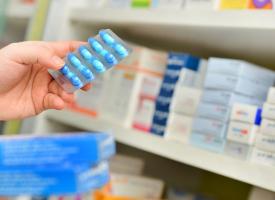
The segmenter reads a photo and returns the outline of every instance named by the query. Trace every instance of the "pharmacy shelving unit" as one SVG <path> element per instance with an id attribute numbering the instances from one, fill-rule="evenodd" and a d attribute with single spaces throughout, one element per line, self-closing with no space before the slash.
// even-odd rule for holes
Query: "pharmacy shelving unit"
<path id="1" fill-rule="evenodd" d="M 161 156 L 186 164 L 228 177 L 254 185 L 270 190 L 275 191 L 275 167 L 263 166 L 239 160 L 220 154 L 210 152 L 193 147 L 190 145 L 163 139 L 161 137 L 130 129 L 124 128 L 120 125 L 104 119 L 94 118 L 68 110 L 59 112 L 50 111 L 45 114 L 45 118 L 58 122 L 79 128 L 85 130 L 111 131 L 118 142 Z"/>
<path id="2" fill-rule="evenodd" d="M 191 52 L 200 56 L 221 56 L 245 59 L 275 69 L 275 45 L 271 43 L 275 40 L 275 12 L 267 11 L 230 11 L 226 12 L 208 11 L 184 11 L 134 10 L 93 9 L 81 2 L 67 3 L 60 1 L 52 1 L 51 10 L 48 15 L 48 20 L 44 37 L 45 40 L 85 39 L 100 28 L 110 27 L 121 34 L 125 38 L 134 42 L 141 41 L 148 46 Z M 37 117 L 33 132 L 37 134 L 56 130 L 55 126 L 64 124 L 84 130 L 105 130 L 112 131 L 118 142 L 170 159 L 234 179 L 267 189 L 275 192 L 275 168 L 254 164 L 247 161 L 242 161 L 219 154 L 209 152 L 195 148 L 189 145 L 166 140 L 162 138 L 123 127 L 105 119 L 95 118 L 68 110 L 66 111 L 53 111 L 47 112 Z M 62 8 L 63 13 L 56 14 Z M 51 30 L 59 30 L 58 33 Z"/>

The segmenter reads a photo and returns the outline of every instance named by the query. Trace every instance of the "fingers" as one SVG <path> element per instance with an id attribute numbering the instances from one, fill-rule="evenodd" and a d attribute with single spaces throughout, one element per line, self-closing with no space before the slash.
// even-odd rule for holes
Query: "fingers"
<path id="1" fill-rule="evenodd" d="M 70 103 L 68 104 L 75 102 L 75 95 L 70 93 L 65 92 L 57 83 L 56 81 L 52 81 L 49 85 L 49 92 L 57 95 L 66 103 Z"/>
<path id="2" fill-rule="evenodd" d="M 44 106 L 45 111 L 47 109 L 52 109 L 61 110 L 65 108 L 65 103 L 58 95 L 51 93 L 49 93 L 45 96 L 43 104 Z"/>
<path id="3" fill-rule="evenodd" d="M 65 57 L 65 55 L 71 51 L 73 51 L 79 46 L 84 43 L 82 42 L 68 41 L 70 42 L 28 42 L 14 43 L 10 45 L 7 47 L 8 51 L 8 56 L 13 60 L 20 63 L 25 64 L 39 64 L 45 67 L 46 68 L 57 70 L 61 68 L 65 63 L 63 59 L 61 58 Z"/>
<path id="4" fill-rule="evenodd" d="M 76 50 L 76 49 L 82 45 L 86 44 L 86 42 L 76 41 L 61 41 L 59 42 L 43 42 L 43 45 L 47 46 L 48 48 L 53 49 L 53 50 L 56 54 L 57 55 L 62 58 L 65 57 L 68 52 L 72 52 Z"/>

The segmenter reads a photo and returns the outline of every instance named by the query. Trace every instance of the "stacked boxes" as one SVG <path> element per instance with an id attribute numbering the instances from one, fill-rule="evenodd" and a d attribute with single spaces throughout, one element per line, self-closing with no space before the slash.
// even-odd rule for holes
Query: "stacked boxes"
<path id="1" fill-rule="evenodd" d="M 154 102 L 158 94 L 162 79 L 166 66 L 167 54 L 163 52 L 153 50 L 142 47 L 135 47 L 133 52 L 129 58 L 124 62 L 111 71 L 110 77 L 107 81 L 104 89 L 106 93 L 103 103 L 104 107 L 102 109 L 104 117 L 127 128 L 132 127 L 149 131 L 153 113 L 154 112 L 153 108 L 150 109 L 151 102 Z M 143 116 L 148 116 L 150 112 L 152 113 L 148 120 L 144 120 Z"/>
<path id="2" fill-rule="evenodd" d="M 264 105 L 263 108 L 263 112 L 262 114 L 263 120 L 261 124 L 260 131 L 256 139 L 256 147 L 253 151 L 251 159 L 254 162 L 270 165 L 275 165 L 275 89 L 273 86 L 269 91 L 267 101 Z"/>
<path id="3" fill-rule="evenodd" d="M 158 135 L 163 136 L 165 132 L 169 114 L 170 106 L 172 99 L 174 95 L 175 88 L 180 76 L 189 77 L 189 80 L 185 79 L 184 82 L 185 85 L 192 84 L 196 81 L 192 77 L 193 72 L 198 70 L 199 64 L 199 58 L 192 56 L 188 54 L 176 53 L 170 53 L 169 55 L 167 68 L 165 72 L 164 76 L 158 96 L 156 100 L 155 109 L 151 130 L 152 133 Z"/>
<path id="4" fill-rule="evenodd" d="M 207 64 L 206 60 L 200 59 L 199 66 L 195 69 L 191 70 L 187 68 L 183 68 L 181 71 L 180 76 L 175 88 L 175 92 L 170 106 L 170 112 L 165 135 L 166 138 L 176 140 L 182 142 L 187 142 L 191 133 L 193 121 L 193 116 L 195 115 L 201 95 L 202 91 L 201 89 L 206 70 Z"/>
<path id="5" fill-rule="evenodd" d="M 250 155 L 253 144 L 254 145 L 257 134 L 259 132 L 261 121 L 261 117 L 262 109 L 252 105 L 242 104 L 237 103 L 233 105 L 231 115 L 231 120 L 229 124 L 227 136 L 227 141 L 225 149 L 225 153 L 229 155 L 243 160 L 247 159 Z"/>
<path id="6" fill-rule="evenodd" d="M 191 143 L 196 146 L 218 152 L 222 152 L 223 150 L 226 138 L 227 126 L 230 114 L 231 106 L 236 102 L 260 106 L 263 102 L 266 96 L 268 89 L 274 82 L 274 73 L 269 70 L 261 68 L 243 61 L 218 58 L 210 58 L 208 64 L 207 73 L 204 84 L 204 89 L 199 107 L 197 113 L 197 117 L 194 121 L 192 134 Z"/>
<path id="7" fill-rule="evenodd" d="M 0 195 L 5 196 L 30 195 L 35 195 L 44 196 L 66 194 L 85 193 L 93 189 L 99 188 L 105 185 L 109 179 L 109 171 L 107 161 L 115 152 L 115 147 L 114 138 L 110 135 L 102 133 L 76 133 L 72 134 L 65 134 L 46 136 L 30 136 L 2 137 L 0 140 Z"/>

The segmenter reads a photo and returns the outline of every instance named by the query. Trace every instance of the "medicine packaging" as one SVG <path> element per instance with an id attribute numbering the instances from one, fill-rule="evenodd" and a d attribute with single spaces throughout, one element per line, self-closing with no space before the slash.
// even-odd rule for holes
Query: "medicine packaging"
<path id="1" fill-rule="evenodd" d="M 253 147 L 247 144 L 237 142 L 228 140 L 226 143 L 224 150 L 224 152 L 225 154 L 238 159 L 243 160 L 248 160 L 246 159 L 250 158 L 251 152 Z"/>
<path id="2" fill-rule="evenodd" d="M 110 8 L 117 8 L 115 9 L 122 8 L 130 8 L 131 6 L 131 1 L 133 0 L 106 0 L 105 5 L 105 7 Z"/>
<path id="3" fill-rule="evenodd" d="M 225 143 L 225 139 L 223 138 L 217 137 L 216 135 L 210 134 L 194 132 L 194 130 L 191 135 L 190 142 L 193 145 L 199 148 L 205 149 L 211 151 L 219 153 L 223 152 Z"/>
<path id="4" fill-rule="evenodd" d="M 248 123 L 252 124 L 256 124 L 260 125 L 261 123 L 261 117 L 262 109 L 252 105 L 246 104 L 234 103 L 231 114 L 231 120 L 233 120 Z"/>
<path id="5" fill-rule="evenodd" d="M 272 152 L 275 152 L 275 136 L 270 135 L 258 134 L 256 138 L 256 147 L 260 149 Z"/>
<path id="6" fill-rule="evenodd" d="M 4 168 L 0 167 L 0 194 L 4 196 L 12 196 L 25 195 L 36 196 L 63 195 L 67 195 L 79 193 L 84 193 L 88 192 L 92 190 L 98 189 L 105 185 L 109 180 L 109 168 L 107 163 L 104 162 L 96 166 L 91 167 L 90 165 L 69 166 L 42 167 L 35 168 L 9 167 Z"/>
<path id="7" fill-rule="evenodd" d="M 259 125 L 252 124 L 243 122 L 235 121 L 231 121 L 229 124 L 227 135 L 227 139 L 233 141 L 245 144 L 249 144 L 250 145 L 254 144 L 256 137 L 259 133 Z"/>
<path id="8" fill-rule="evenodd" d="M 224 138 L 226 134 L 227 128 L 227 124 L 228 123 L 217 120 L 215 120 L 207 118 L 196 117 L 195 119 L 194 117 L 192 131 L 198 133 L 202 133 L 209 134 L 213 135 L 218 138 Z"/>
<path id="9" fill-rule="evenodd" d="M 25 136 L 3 137 L 0 140 L 0 167 L 19 166 L 25 166 L 54 165 L 58 165 L 61 163 L 67 164 L 65 163 L 77 164 L 81 162 L 89 163 L 90 165 L 94 165 L 111 157 L 115 152 L 115 144 L 113 136 L 103 133 L 95 133 L 88 132 L 84 133 L 78 133 L 38 136 Z"/>
<path id="10" fill-rule="evenodd" d="M 197 70 L 195 81 L 193 87 L 195 88 L 202 89 L 204 85 L 205 78 L 207 71 L 208 64 L 208 60 L 204 59 L 200 59 L 198 71 Z"/>
<path id="11" fill-rule="evenodd" d="M 208 89 L 224 90 L 229 91 L 230 91 L 245 95 L 258 98 L 259 99 L 265 99 L 268 91 L 268 88 L 273 85 L 272 84 L 267 86 L 255 82 L 251 80 L 246 79 L 233 76 L 215 73 L 211 73 L 207 72 L 206 79 L 205 77 L 204 87 Z"/>
<path id="12" fill-rule="evenodd" d="M 260 132 L 263 134 L 275 136 L 275 121 L 266 119 L 263 119 L 260 127 Z"/>
<path id="13" fill-rule="evenodd" d="M 194 88 L 183 86 L 182 87 L 177 85 L 170 107 L 170 111 L 172 112 L 179 113 L 191 116 L 195 115 L 196 112 L 201 98 L 202 90 Z"/>
<path id="14" fill-rule="evenodd" d="M 196 116 L 206 118 L 208 118 L 221 121 L 226 122 L 229 120 L 230 110 L 231 110 L 229 106 L 225 106 L 217 104 L 212 103 L 208 103 L 200 102 L 198 106 L 197 113 L 196 111 Z"/>
<path id="15" fill-rule="evenodd" d="M 106 83 L 107 87 L 105 89 L 107 95 L 103 102 L 102 113 L 105 118 L 120 124 L 125 127 L 132 127 L 137 110 L 144 100 L 150 100 L 155 101 L 159 93 L 164 72 L 166 67 L 167 53 L 153 50 L 142 47 L 135 47 L 131 56 L 127 59 L 110 73 L 110 77 Z"/>
<path id="16" fill-rule="evenodd" d="M 107 30 L 101 30 L 98 35 L 94 38 L 89 38 L 88 44 L 80 47 L 73 53 L 69 53 L 65 59 L 66 64 L 58 71 L 49 70 L 49 72 L 62 88 L 66 91 L 71 93 L 84 86 L 92 81 L 99 75 L 116 65 L 130 54 L 132 50 L 129 46 L 110 30 L 106 29 Z"/>
<path id="17" fill-rule="evenodd" d="M 256 163 L 263 165 L 274 166 L 275 164 L 275 154 L 271 152 L 265 151 L 258 148 L 253 148 L 251 156 L 251 162 Z"/>
<path id="18" fill-rule="evenodd" d="M 166 111 L 156 110 L 154 114 L 153 120 L 153 124 L 154 123 L 165 126 L 167 123 L 168 118 L 169 114 L 170 113 Z"/>
<path id="19" fill-rule="evenodd" d="M 133 128 L 146 132 L 150 132 L 152 121 L 155 111 L 155 101 L 151 99 L 144 98 L 139 101 L 136 112 L 134 116 L 133 123 Z"/>
<path id="20" fill-rule="evenodd" d="M 269 90 L 267 98 L 267 103 L 274 104 L 275 104 L 275 87 L 270 87 Z"/>
<path id="21" fill-rule="evenodd" d="M 212 0 L 186 0 L 185 7 L 186 10 L 213 10 L 214 5 L 214 1 Z"/>
<path id="22" fill-rule="evenodd" d="M 202 99 L 203 102 L 221 104 L 219 105 L 232 106 L 235 102 L 246 104 L 254 105 L 258 106 L 262 106 L 264 100 L 259 99 L 254 97 L 250 97 L 245 95 L 239 94 L 233 93 L 235 92 L 221 90 L 207 89 L 203 90 Z"/>
<path id="23" fill-rule="evenodd" d="M 275 78 L 275 73 L 271 70 L 266 69 L 244 61 L 232 59 L 220 58 L 210 58 L 208 62 L 208 73 L 216 73 L 231 76 L 239 77 L 247 79 L 261 85 L 272 86 L 274 82 Z"/>
<path id="24" fill-rule="evenodd" d="M 160 136 L 164 136 L 166 129 L 166 123 L 165 125 L 157 123 L 158 122 L 153 122 L 151 128 L 150 132 L 156 135 Z"/>
<path id="25" fill-rule="evenodd" d="M 264 103 L 262 114 L 262 117 L 265 118 L 273 120 L 275 120 L 275 104 Z"/>
<path id="26" fill-rule="evenodd" d="M 187 142 L 192 131 L 192 127 L 193 119 L 192 117 L 179 114 L 175 113 L 170 113 L 169 116 L 167 124 L 167 126 L 165 134 L 165 138 L 173 140 L 182 142 L 187 143 Z"/>
<path id="27" fill-rule="evenodd" d="M 135 199 L 160 199 L 162 195 L 164 188 L 164 183 L 162 180 L 141 176 L 139 176 L 123 174 L 112 173 L 111 176 L 110 184 L 110 188 L 112 192 L 112 195 L 119 196 L 124 196 Z"/>
<path id="28" fill-rule="evenodd" d="M 175 9 L 180 9 L 184 7 L 184 4 L 185 0 L 152 0 L 151 4 L 152 8 L 159 9 L 166 9 L 164 10 L 170 9 L 177 10 Z"/>

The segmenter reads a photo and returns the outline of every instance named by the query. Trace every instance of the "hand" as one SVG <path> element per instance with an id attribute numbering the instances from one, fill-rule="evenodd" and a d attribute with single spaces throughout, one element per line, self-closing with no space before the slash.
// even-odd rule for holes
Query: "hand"
<path id="1" fill-rule="evenodd" d="M 48 109 L 64 109 L 66 105 L 74 102 L 74 94 L 68 94 L 57 84 L 49 74 L 47 70 L 50 69 L 59 70 L 64 64 L 63 57 L 65 57 L 68 52 L 73 51 L 80 46 L 83 42 L 24 42 L 11 44 L 0 50 L 0 120 L 19 119 L 36 115 Z M 90 85 L 86 85 L 83 89 L 85 90 L 89 89 Z"/>

